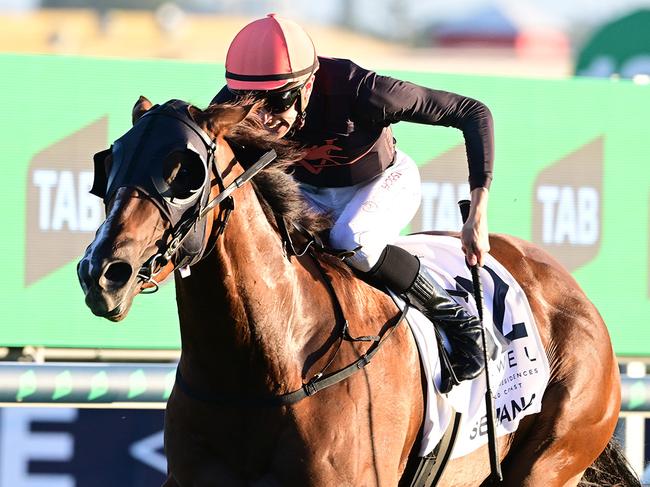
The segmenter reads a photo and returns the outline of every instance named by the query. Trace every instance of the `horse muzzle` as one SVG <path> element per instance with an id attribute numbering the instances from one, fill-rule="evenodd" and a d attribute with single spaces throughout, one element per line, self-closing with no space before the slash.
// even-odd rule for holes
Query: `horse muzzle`
<path id="1" fill-rule="evenodd" d="M 123 318 L 130 307 L 132 296 L 130 291 L 135 285 L 137 273 L 129 262 L 121 259 L 110 259 L 95 260 L 87 255 L 78 263 L 77 273 L 80 284 L 85 296 L 85 303 L 95 315 L 114 321 L 118 321 Z"/>

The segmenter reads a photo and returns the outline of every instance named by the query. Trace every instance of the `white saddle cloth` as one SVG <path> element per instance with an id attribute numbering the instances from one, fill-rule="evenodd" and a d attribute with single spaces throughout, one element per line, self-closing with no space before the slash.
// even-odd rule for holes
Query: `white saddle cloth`
<path id="1" fill-rule="evenodd" d="M 496 407 L 497 437 L 514 432 L 523 417 L 541 411 L 541 400 L 549 379 L 549 365 L 528 301 L 522 289 L 505 268 L 489 254 L 480 272 L 484 296 L 484 322 L 499 348 L 497 358 L 489 364 L 490 380 Z M 407 318 L 419 350 L 427 385 L 423 439 L 419 453 L 421 457 L 432 451 L 441 438 L 451 419 L 453 409 L 463 414 L 461 425 L 451 458 L 457 458 L 466 455 L 487 443 L 487 428 L 485 402 L 486 387 L 484 374 L 471 381 L 462 382 L 446 395 L 438 393 L 441 377 L 439 357 L 433 326 L 422 313 L 411 307 Z M 438 283 L 451 292 L 452 297 L 476 316 L 477 310 L 471 287 L 471 272 L 466 266 L 459 239 L 445 236 L 413 235 L 399 238 L 395 244 L 418 256 L 423 264 L 431 270 Z M 404 303 L 394 296 L 400 307 Z"/>

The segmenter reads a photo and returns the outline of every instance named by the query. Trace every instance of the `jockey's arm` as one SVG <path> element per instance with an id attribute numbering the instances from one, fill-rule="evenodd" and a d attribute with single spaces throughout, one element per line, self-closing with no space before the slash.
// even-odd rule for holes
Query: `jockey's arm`
<path id="1" fill-rule="evenodd" d="M 469 171 L 469 181 L 471 193 L 471 210 L 467 221 L 464 225 L 461 234 L 461 241 L 470 265 L 478 264 L 482 265 L 485 255 L 489 251 L 487 218 L 488 192 L 492 178 L 494 154 L 493 121 L 492 116 L 487 106 L 477 100 L 453 93 L 430 89 L 409 82 L 379 75 L 371 71 L 360 86 L 357 101 L 358 108 L 357 116 L 365 119 L 374 124 L 390 124 L 403 121 L 452 127 L 462 130 L 465 142 Z"/>

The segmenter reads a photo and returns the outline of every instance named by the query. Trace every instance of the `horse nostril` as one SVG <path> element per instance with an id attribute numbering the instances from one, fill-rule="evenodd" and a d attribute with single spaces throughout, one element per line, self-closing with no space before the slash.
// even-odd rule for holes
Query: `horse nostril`
<path id="1" fill-rule="evenodd" d="M 104 273 L 103 277 L 105 280 L 107 285 L 111 287 L 122 287 L 128 282 L 131 277 L 133 270 L 130 264 L 122 261 L 114 262 L 108 265 Z"/>

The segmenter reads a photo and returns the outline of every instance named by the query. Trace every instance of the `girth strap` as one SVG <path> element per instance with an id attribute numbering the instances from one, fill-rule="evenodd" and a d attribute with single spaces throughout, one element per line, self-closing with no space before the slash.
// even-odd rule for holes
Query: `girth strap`
<path id="1" fill-rule="evenodd" d="M 437 485 L 443 474 L 446 466 L 451 455 L 460 426 L 461 414 L 455 411 L 454 412 L 449 424 L 440 441 L 431 453 L 421 458 L 409 487 L 431 487 Z"/>
<path id="2" fill-rule="evenodd" d="M 235 397 L 228 395 L 198 390 L 189 386 L 182 376 L 179 365 L 176 372 L 176 383 L 185 394 L 194 399 L 223 406 L 240 407 L 272 407 L 285 406 L 297 403 L 303 399 L 344 380 L 368 365 L 373 357 L 379 350 L 383 344 L 405 317 L 409 306 L 405 306 L 401 313 L 395 318 L 393 323 L 371 347 L 368 352 L 359 357 L 356 361 L 342 369 L 329 375 L 318 374 L 299 389 L 288 393 L 276 396 L 244 397 Z"/>

